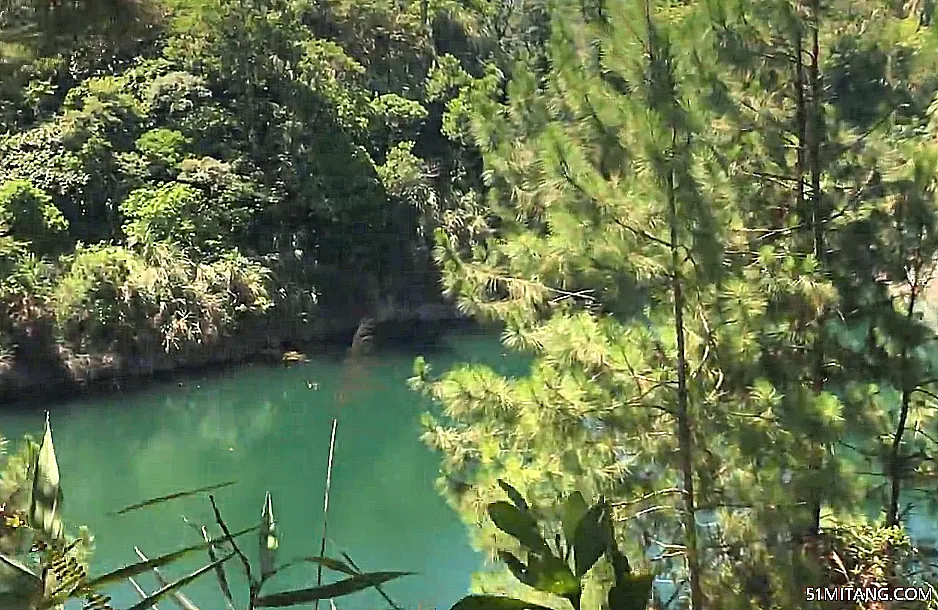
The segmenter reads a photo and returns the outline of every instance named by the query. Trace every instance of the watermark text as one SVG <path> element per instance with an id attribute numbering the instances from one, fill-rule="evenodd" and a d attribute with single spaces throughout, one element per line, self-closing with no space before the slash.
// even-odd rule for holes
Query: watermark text
<path id="1" fill-rule="evenodd" d="M 844 586 L 840 587 L 820 587 L 806 588 L 805 593 L 807 602 L 898 602 L 912 602 L 919 601 L 926 602 L 932 600 L 934 596 L 934 590 L 927 587 L 857 587 Z"/>

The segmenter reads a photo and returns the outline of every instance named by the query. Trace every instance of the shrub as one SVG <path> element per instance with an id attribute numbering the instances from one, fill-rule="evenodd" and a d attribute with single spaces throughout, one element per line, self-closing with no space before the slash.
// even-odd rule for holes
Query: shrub
<path id="1" fill-rule="evenodd" d="M 68 222 L 47 193 L 37 188 L 29 180 L 15 179 L 0 184 L 0 236 L 5 234 L 30 244 L 33 251 L 39 254 L 52 253 L 56 248 L 56 237 L 68 229 Z"/>
<path id="2" fill-rule="evenodd" d="M 179 164 L 186 157 L 186 150 L 191 141 L 182 133 L 171 129 L 159 128 L 145 132 L 136 141 L 136 149 L 143 154 L 150 164 L 162 168 L 171 168 Z"/>
<path id="3" fill-rule="evenodd" d="M 228 252 L 212 263 L 195 263 L 174 245 L 164 242 L 146 244 L 141 254 L 119 246 L 80 247 L 73 256 L 53 295 L 53 310 L 59 334 L 66 343 L 86 349 L 144 349 L 159 344 L 167 352 L 179 349 L 187 344 L 211 342 L 235 326 L 241 316 L 270 307 L 267 286 L 269 273 L 263 266 L 244 257 L 235 251 Z"/>

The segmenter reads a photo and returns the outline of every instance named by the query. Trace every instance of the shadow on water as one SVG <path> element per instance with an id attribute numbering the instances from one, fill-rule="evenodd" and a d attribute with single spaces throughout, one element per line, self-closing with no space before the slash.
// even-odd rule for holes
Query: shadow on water
<path id="1" fill-rule="evenodd" d="M 346 550 L 364 570 L 410 570 L 419 574 L 387 584 L 386 591 L 405 608 L 446 608 L 467 592 L 470 574 L 480 567 L 480 558 L 468 545 L 465 527 L 434 490 L 439 459 L 419 441 L 419 415 L 430 406 L 406 387 L 414 357 L 422 353 L 438 372 L 462 361 L 487 362 L 504 373 L 507 361 L 496 338 L 479 332 L 455 333 L 416 345 L 394 340 L 381 342 L 364 379 L 355 388 L 339 412 L 333 399 L 342 384 L 344 349 L 309 353 L 310 361 L 292 366 L 258 365 L 173 376 L 171 380 L 122 395 L 99 396 L 42 406 L 51 411 L 65 495 L 64 514 L 70 526 L 87 525 L 97 537 L 94 571 L 110 570 L 135 560 L 134 544 L 151 557 L 199 541 L 180 515 L 200 524 L 212 522 L 211 508 L 204 499 L 189 498 L 116 517 L 108 516 L 111 511 L 150 497 L 233 479 L 239 484 L 216 492 L 219 506 L 233 529 L 257 523 L 266 490 L 273 494 L 284 559 L 318 553 L 324 485 L 331 419 L 338 412 L 339 428 L 330 502 L 330 556 Z M 0 429 L 9 438 L 41 429 L 42 414 L 35 408 L 0 412 Z M 215 582 L 209 576 L 187 587 L 186 593 L 205 610 L 224 607 Z M 315 567 L 299 567 L 271 582 L 271 591 L 315 585 Z M 387 606 L 373 590 L 341 600 L 340 610 L 371 610 Z M 128 607 L 138 599 L 131 588 L 114 590 L 114 607 Z M 171 570 L 169 576 L 179 577 L 201 564 L 197 559 Z M 243 584 L 233 564 L 229 572 L 236 588 Z M 153 591 L 155 583 L 142 578 L 143 587 Z"/>

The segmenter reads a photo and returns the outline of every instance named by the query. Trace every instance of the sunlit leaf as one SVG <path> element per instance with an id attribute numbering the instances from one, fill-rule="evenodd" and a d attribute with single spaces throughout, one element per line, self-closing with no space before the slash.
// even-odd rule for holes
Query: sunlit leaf
<path id="1" fill-rule="evenodd" d="M 265 498 L 259 534 L 259 558 L 262 577 L 264 580 L 274 573 L 277 553 L 277 549 L 279 545 L 276 529 L 276 524 L 273 513 L 271 493 L 267 492 Z"/>
<path id="2" fill-rule="evenodd" d="M 565 596 L 580 592 L 580 582 L 563 560 L 552 555 L 539 556 L 535 555 L 529 560 L 528 571 L 533 582 L 532 586 L 538 590 L 556 595 Z"/>
<path id="3" fill-rule="evenodd" d="M 63 533 L 63 527 L 59 512 L 61 499 L 60 476 L 53 443 L 49 414 L 47 411 L 44 434 L 35 462 L 32 468 L 32 490 L 28 514 L 28 518 L 30 526 L 46 535 L 50 540 L 57 540 L 61 538 Z"/>
<path id="4" fill-rule="evenodd" d="M 567 545 L 572 545 L 575 538 L 575 534 L 577 526 L 588 510 L 588 505 L 580 492 L 576 491 L 569 495 L 564 502 L 562 513 L 562 528 Z"/>

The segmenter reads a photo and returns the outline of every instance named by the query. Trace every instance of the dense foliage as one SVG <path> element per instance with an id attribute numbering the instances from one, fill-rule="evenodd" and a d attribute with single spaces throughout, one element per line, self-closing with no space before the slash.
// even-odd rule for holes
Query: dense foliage
<path id="1" fill-rule="evenodd" d="M 429 255 L 431 231 L 443 224 L 470 236 L 487 230 L 476 194 L 475 152 L 447 137 L 446 107 L 483 72 L 475 46 L 488 9 L 471 14 L 454 5 L 336 2 L 310 4 L 276 0 L 247 4 L 230 0 L 202 2 L 78 3 L 11 2 L 0 13 L 0 344 L 9 359 L 40 362 L 84 354 L 113 354 L 138 357 L 205 346 L 265 319 L 264 338 L 276 346 L 324 317 L 372 314 L 379 303 L 417 304 L 432 296 L 436 278 Z M 440 45 L 462 45 L 457 58 Z"/>
<path id="2" fill-rule="evenodd" d="M 609 498 L 617 534 L 657 577 L 656 604 L 680 609 L 811 608 L 804 588 L 849 583 L 931 584 L 928 564 L 910 552 L 900 528 L 911 510 L 933 510 L 936 441 L 935 330 L 923 321 L 938 240 L 933 104 L 938 47 L 929 4 L 868 1 L 834 2 L 565 2 L 552 2 L 547 63 L 521 63 L 503 81 L 468 97 L 464 136 L 482 151 L 490 205 L 500 222 L 499 233 L 468 252 L 460 236 L 440 230 L 438 252 L 446 286 L 467 312 L 502 325 L 504 343 L 532 358 L 528 375 L 507 378 L 484 366 L 467 365 L 435 379 L 421 360 L 413 383 L 442 405 L 442 416 L 427 416 L 426 440 L 441 453 L 451 499 L 469 522 L 482 525 L 480 541 L 492 553 L 520 550 L 496 532 L 482 509 L 503 494 L 497 480 L 509 481 L 546 517 L 545 539 L 561 529 L 559 497 L 574 491 Z M 499 588 L 506 583 L 493 574 L 481 586 Z M 593 573 L 598 586 L 609 582 L 608 569 Z"/>
<path id="3" fill-rule="evenodd" d="M 426 440 L 441 453 L 452 500 L 491 552 L 527 587 L 491 574 L 477 584 L 529 600 L 469 604 L 557 604 L 551 593 L 593 607 L 608 605 L 629 571 L 621 569 L 620 543 L 643 573 L 656 573 L 655 604 L 697 609 L 810 608 L 804 588 L 846 583 L 932 586 L 931 570 L 901 531 L 911 508 L 933 511 L 938 442 L 938 364 L 929 284 L 938 252 L 938 51 L 932 3 L 867 0 L 546 1 L 167 0 L 53 3 L 18 0 L 0 6 L 0 374 L 19 366 L 74 366 L 78 356 L 191 354 L 253 331 L 272 343 L 295 337 L 316 320 L 373 313 L 380 302 L 420 301 L 441 271 L 447 291 L 467 313 L 500 326 L 506 346 L 532 358 L 528 376 L 506 377 L 472 364 L 434 379 L 423 362 L 413 382 L 442 405 L 442 415 L 427 418 Z M 562 547 L 565 506 L 574 497 L 589 498 L 605 511 L 612 534 L 585 568 Z M 506 490 L 525 523 L 523 538 L 503 520 Z"/>

